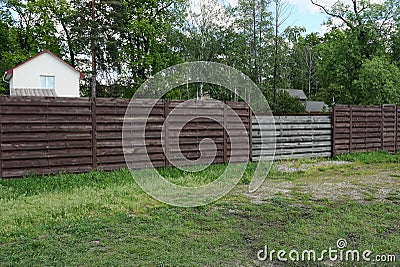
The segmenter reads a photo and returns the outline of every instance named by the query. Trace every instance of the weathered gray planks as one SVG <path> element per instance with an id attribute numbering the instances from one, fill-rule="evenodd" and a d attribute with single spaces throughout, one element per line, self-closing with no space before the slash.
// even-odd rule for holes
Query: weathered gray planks
<path id="1" fill-rule="evenodd" d="M 253 119 L 252 149 L 253 156 L 253 160 L 257 161 L 265 157 L 273 154 L 271 147 L 275 141 L 275 159 L 281 160 L 286 159 L 311 158 L 314 157 L 328 157 L 332 155 L 332 136 L 331 115 L 294 115 L 292 116 L 275 116 L 273 123 L 269 117 L 262 117 L 257 121 Z M 275 128 L 275 133 L 273 130 Z"/>

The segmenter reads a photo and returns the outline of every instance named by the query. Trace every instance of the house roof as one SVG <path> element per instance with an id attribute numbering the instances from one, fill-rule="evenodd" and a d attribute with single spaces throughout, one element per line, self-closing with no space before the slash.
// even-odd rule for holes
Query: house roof
<path id="1" fill-rule="evenodd" d="M 300 100 L 305 101 L 307 100 L 307 97 L 303 90 L 289 89 L 280 89 L 281 91 L 285 91 L 289 93 L 290 96 L 294 97 L 298 97 Z"/>
<path id="2" fill-rule="evenodd" d="M 306 108 L 307 112 L 321 112 L 325 110 L 329 110 L 329 108 L 324 102 L 312 101 L 307 101 L 306 104 Z"/>
<path id="3" fill-rule="evenodd" d="M 46 53 L 52 56 L 76 72 L 80 74 L 80 79 L 84 79 L 85 77 L 85 75 L 79 71 L 77 70 L 71 65 L 66 62 L 49 50 L 45 50 L 34 56 L 22 62 L 5 72 L 4 77 L 5 80 L 10 80 L 12 76 L 15 69 L 38 57 Z"/>
<path id="4" fill-rule="evenodd" d="M 10 91 L 10 95 L 13 96 L 28 96 L 47 97 L 57 97 L 57 95 L 55 89 L 28 89 L 30 88 L 18 89 L 12 88 Z"/>

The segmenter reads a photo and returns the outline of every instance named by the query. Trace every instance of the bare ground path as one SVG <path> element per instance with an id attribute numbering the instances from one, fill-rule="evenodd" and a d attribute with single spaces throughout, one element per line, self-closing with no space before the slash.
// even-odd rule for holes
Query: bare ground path
<path id="1" fill-rule="evenodd" d="M 335 200 L 353 200 L 362 202 L 391 200 L 392 201 L 400 201 L 400 164 L 365 164 L 340 161 L 285 161 L 275 163 L 269 176 L 259 190 L 254 193 L 243 193 L 247 196 L 255 203 L 261 203 L 277 196 L 288 198 L 301 195 L 311 199 Z"/>

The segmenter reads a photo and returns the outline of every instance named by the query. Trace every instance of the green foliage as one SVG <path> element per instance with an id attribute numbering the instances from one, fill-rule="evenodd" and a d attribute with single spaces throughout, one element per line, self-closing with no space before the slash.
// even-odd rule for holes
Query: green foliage
<path id="1" fill-rule="evenodd" d="M 192 8 L 188 0 L 95 0 L 94 19 L 92 19 L 92 0 L 38 0 L 34 1 L 6 0 L 0 2 L 0 73 L 45 49 L 49 49 L 86 74 L 87 80 L 82 84 L 81 96 L 90 96 L 91 68 L 91 51 L 94 44 L 97 73 L 98 97 L 131 97 L 139 86 L 152 75 L 170 66 L 187 61 L 205 60 L 223 63 L 238 69 L 251 78 L 268 96 L 270 88 L 274 88 L 274 77 L 276 77 L 277 88 L 291 88 L 302 89 L 310 99 L 322 100 L 328 104 L 376 104 L 399 103 L 398 97 L 400 46 L 400 8 L 397 0 L 387 0 L 382 3 L 373 3 L 369 0 L 353 0 L 354 5 L 349 5 L 344 1 L 337 1 L 328 11 L 331 19 L 325 24 L 331 29 L 323 36 L 314 33 L 306 34 L 306 29 L 297 27 L 282 29 L 279 20 L 285 20 L 285 1 L 255 0 L 240 0 L 235 8 L 216 0 L 199 1 L 197 8 Z M 188 99 L 204 95 L 223 100 L 236 100 L 231 93 L 211 85 L 191 85 L 178 88 L 167 95 L 166 99 Z M 6 93 L 7 83 L 0 86 L 0 93 Z M 277 13 L 275 3 L 281 6 Z M 291 106 L 288 110 L 300 110 Z"/>
<path id="2" fill-rule="evenodd" d="M 302 103 L 298 97 L 292 97 L 287 91 L 283 91 L 281 90 L 277 92 L 277 101 L 276 112 L 280 114 L 292 114 L 305 113 L 306 111 L 305 105 Z M 273 104 L 270 105 L 273 106 Z M 273 103 L 272 101 L 270 102 Z M 272 99 L 272 95 L 271 98 Z"/>
<path id="3" fill-rule="evenodd" d="M 323 43 L 319 47 L 321 58 L 318 68 L 318 76 L 321 77 L 321 83 L 322 91 L 318 94 L 326 96 L 322 100 L 329 104 L 335 103 L 348 104 L 355 104 L 352 88 L 352 83 L 357 77 L 357 71 L 362 64 L 362 58 L 353 43 L 348 34 L 338 29 L 336 29 L 325 35 Z"/>
<path id="4" fill-rule="evenodd" d="M 41 51 L 48 49 L 59 55 L 61 48 L 61 41 L 58 39 L 56 26 L 47 13 L 41 11 L 40 6 L 33 1 L 27 1 L 9 0 L 0 2 L 0 40 L 1 44 L 0 49 L 0 71 L 1 75 L 10 68 L 36 54 Z M 0 87 L 0 94 L 8 94 L 8 84 L 3 83 Z"/>
<path id="5" fill-rule="evenodd" d="M 174 30 L 175 26 L 183 12 L 184 5 L 184 1 L 158 0 L 143 0 L 141 1 L 131 0 L 122 1 L 126 9 L 123 34 L 125 39 L 121 49 L 120 59 L 129 67 L 122 74 L 122 83 L 129 85 L 136 89 L 146 80 L 154 74 L 168 67 L 182 62 L 176 52 L 172 51 L 170 41 L 170 37 Z"/>
<path id="6" fill-rule="evenodd" d="M 363 1 L 355 0 L 353 5 L 348 5 L 340 1 L 336 2 L 330 11 L 331 20 L 327 24 L 333 29 L 325 35 L 322 43 L 318 47 L 321 60 L 319 60 L 317 74 L 321 83 L 322 90 L 318 94 L 319 98 L 330 104 L 338 103 L 343 104 L 379 104 L 398 103 L 398 97 L 396 91 L 398 86 L 399 74 L 397 69 L 391 62 L 397 62 L 390 57 L 397 56 L 396 37 L 399 30 L 393 21 L 398 21 L 396 2 L 391 0 L 381 4 L 373 4 L 368 0 Z"/>
<path id="7" fill-rule="evenodd" d="M 319 56 L 318 46 L 321 44 L 322 38 L 315 33 L 308 34 L 304 37 L 301 35 L 305 32 L 306 28 L 290 27 L 286 29 L 285 34 L 293 46 L 290 50 L 290 53 L 287 64 L 290 71 L 289 77 L 290 81 L 290 86 L 285 88 L 294 88 L 303 90 L 307 95 L 309 99 L 314 98 L 318 91 L 319 82 L 317 74 L 319 60 Z"/>
<path id="8" fill-rule="evenodd" d="M 400 104 L 400 69 L 385 58 L 383 57 L 375 57 L 371 60 L 366 60 L 363 64 L 359 72 L 358 79 L 354 81 L 354 87 L 357 93 L 357 97 L 356 102 L 365 105 L 378 105 L 383 103 L 388 104 Z"/>
<path id="9" fill-rule="evenodd" d="M 95 17 L 92 19 L 92 0 L 83 1 L 49 0 L 27 1 L 9 0 L 0 2 L 0 14 L 2 18 L 0 26 L 0 41 L 5 44 L 0 50 L 0 71 L 2 72 L 43 50 L 48 49 L 64 58 L 83 72 L 91 74 L 91 49 L 94 44 L 99 88 L 99 96 L 130 97 L 142 82 L 158 71 L 182 61 L 169 44 L 170 33 L 173 29 L 175 21 L 182 13 L 183 2 L 166 0 L 127 1 L 115 1 L 107 0 L 95 1 Z M 86 83 L 82 85 L 82 96 L 88 96 L 91 75 L 87 75 Z"/>

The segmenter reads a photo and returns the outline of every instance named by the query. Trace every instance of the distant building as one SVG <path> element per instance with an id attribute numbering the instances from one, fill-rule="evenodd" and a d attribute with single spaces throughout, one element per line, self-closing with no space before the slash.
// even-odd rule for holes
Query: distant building
<path id="1" fill-rule="evenodd" d="M 3 80 L 10 84 L 10 96 L 36 96 L 69 97 L 79 97 L 79 87 L 80 79 L 84 78 L 83 74 L 54 54 L 50 51 L 46 50 L 31 58 L 21 63 L 4 73 Z"/>
<path id="2" fill-rule="evenodd" d="M 278 91 L 284 91 L 288 92 L 290 96 L 294 97 L 298 97 L 303 104 L 305 104 L 308 98 L 307 97 L 303 90 L 289 89 L 281 89 Z"/>
<path id="3" fill-rule="evenodd" d="M 328 112 L 330 110 L 329 106 L 324 103 L 325 102 L 313 101 L 306 101 L 306 111 L 309 112 Z"/>
<path id="4" fill-rule="evenodd" d="M 308 101 L 308 99 L 306 95 L 303 90 L 291 89 L 281 89 L 278 91 L 284 91 L 288 92 L 290 96 L 299 98 L 301 102 L 305 105 L 307 113 L 308 112 L 325 112 L 329 111 L 330 107 L 323 102 L 315 101 Z"/>

